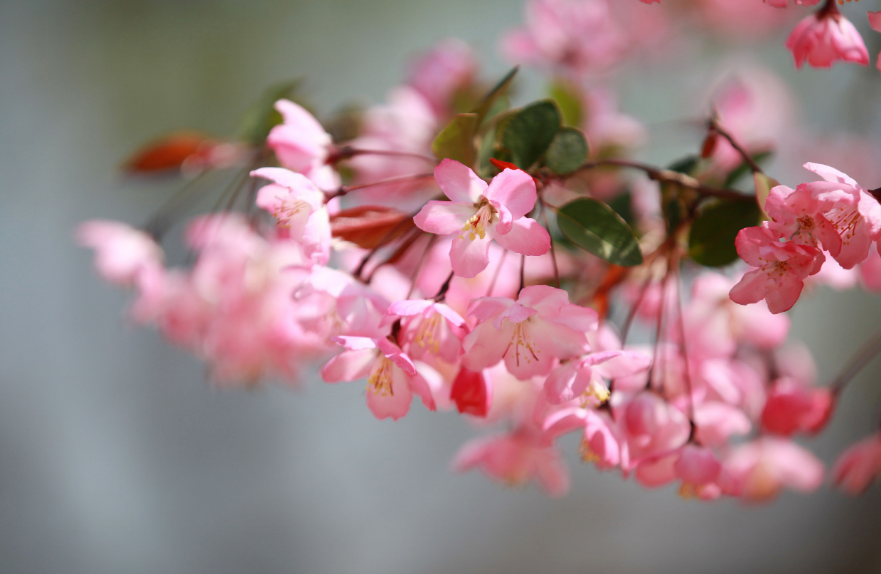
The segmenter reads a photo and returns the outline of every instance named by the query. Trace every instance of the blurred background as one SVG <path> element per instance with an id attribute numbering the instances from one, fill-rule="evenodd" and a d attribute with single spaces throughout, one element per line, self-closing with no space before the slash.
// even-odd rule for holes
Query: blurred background
<path id="1" fill-rule="evenodd" d="M 300 391 L 278 385 L 252 391 L 214 389 L 205 381 L 203 364 L 147 330 L 134 329 L 125 319 L 127 295 L 103 283 L 92 270 L 90 253 L 72 243 L 76 224 L 97 217 L 142 224 L 179 186 L 178 181 L 126 181 L 118 165 L 143 142 L 186 126 L 219 135 L 234 135 L 239 115 L 270 83 L 304 76 L 306 97 L 325 113 L 348 101 L 377 104 L 402 79 L 409 56 L 450 35 L 469 41 L 482 60 L 484 78 L 500 77 L 509 66 L 496 50 L 500 33 L 522 22 L 521 6 L 508 0 L 422 2 L 411 0 L 1 0 L 0 5 L 0 441 L 0 573 L 231 573 L 668 572 L 881 572 L 881 491 L 876 488 L 856 500 L 825 489 L 810 497 L 786 493 L 770 506 L 750 507 L 728 499 L 708 505 L 678 498 L 675 485 L 653 493 L 577 461 L 575 441 L 566 445 L 574 481 L 569 497 L 554 501 L 536 489 L 508 490 L 475 473 L 454 476 L 447 467 L 458 446 L 476 433 L 459 416 L 429 413 L 419 406 L 400 422 L 377 422 L 366 409 L 361 384 L 324 386 L 314 379 Z M 795 72 L 783 44 L 786 28 L 763 47 L 712 45 L 698 57 L 636 62 L 618 81 L 624 110 L 647 124 L 654 145 L 643 157 L 663 164 L 695 149 L 701 136 L 670 121 L 702 113 L 708 88 L 730 66 L 761 64 L 780 73 L 798 99 L 797 115 L 813 134 L 836 142 L 833 130 L 854 129 L 869 142 L 878 137 L 878 71 L 850 66 Z M 795 306 L 792 332 L 814 351 L 822 380 L 828 380 L 880 322 L 878 297 L 821 288 Z M 881 383 L 874 363 L 852 384 L 828 432 L 809 446 L 826 461 L 877 426 Z M 859 180 L 879 187 L 879 159 L 871 145 L 827 146 L 830 156 L 866 154 Z M 771 173 L 791 185 L 809 179 L 783 156 Z M 542 94 L 537 74 L 525 73 L 519 97 Z"/>

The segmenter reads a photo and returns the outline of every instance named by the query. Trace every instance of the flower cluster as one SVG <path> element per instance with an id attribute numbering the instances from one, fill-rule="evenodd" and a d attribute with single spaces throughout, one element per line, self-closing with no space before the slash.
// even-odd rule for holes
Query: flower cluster
<path id="1" fill-rule="evenodd" d="M 613 88 L 597 79 L 644 48 L 653 53 L 669 39 L 661 24 L 639 20 L 659 5 L 628 9 L 608 0 L 530 0 L 526 25 L 506 35 L 501 48 L 515 62 L 540 66 L 553 73 L 549 98 L 511 109 L 508 94 L 516 69 L 493 88 L 479 80 L 474 55 L 465 44 L 447 39 L 412 62 L 407 80 L 380 105 L 319 120 L 293 92 L 271 98 L 239 142 L 209 145 L 230 153 L 206 155 L 201 137 L 182 145 L 179 135 L 142 153 L 129 166 L 192 167 L 198 155 L 200 169 L 237 168 L 223 211 L 197 217 L 185 225 L 186 264 L 168 267 L 162 245 L 176 201 L 143 229 L 108 221 L 89 221 L 78 228 L 78 241 L 95 250 L 95 265 L 104 279 L 136 291 L 131 316 L 206 361 L 212 380 L 221 385 L 252 385 L 276 376 L 296 384 L 312 366 L 326 383 L 363 381 L 366 406 L 377 420 L 407 417 L 415 396 L 429 411 L 456 411 L 478 427 L 503 429 L 464 445 L 453 460 L 457 470 L 477 469 L 510 486 L 536 481 L 551 495 L 564 494 L 570 481 L 560 438 L 577 432 L 581 460 L 650 488 L 676 483 L 683 498 L 767 501 L 785 488 L 808 493 L 823 484 L 824 464 L 793 440 L 822 432 L 835 411 L 838 395 L 871 353 L 858 355 L 856 365 L 829 387 L 818 385 L 809 352 L 789 339 L 787 315 L 809 280 L 859 275 L 868 289 L 881 289 L 881 206 L 871 192 L 837 169 L 812 162 L 804 166 L 823 179 L 789 188 L 769 179 L 758 162 L 783 132 L 787 94 L 768 75 L 726 82 L 711 98 L 700 152 L 662 169 L 630 159 L 648 133 L 637 120 L 619 111 Z M 829 66 L 835 61 L 869 62 L 863 42 L 832 1 L 797 26 L 788 43 L 798 65 Z M 831 474 L 844 491 L 859 493 L 881 472 L 881 438 L 876 434 L 846 451 Z M 787 0 L 701 0 L 679 14 L 699 22 L 738 21 L 731 14 L 786 7 Z M 642 329 L 651 344 L 627 344 L 630 330 Z M 751 270 L 695 271 L 735 264 L 738 255 Z M 751 171 L 754 185 L 747 192 L 734 186 Z M 624 172 L 642 172 L 649 178 L 633 179 Z"/>

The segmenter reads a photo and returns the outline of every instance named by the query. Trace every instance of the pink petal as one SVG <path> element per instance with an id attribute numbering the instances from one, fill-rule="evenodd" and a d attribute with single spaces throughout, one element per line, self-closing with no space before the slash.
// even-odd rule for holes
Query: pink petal
<path id="1" fill-rule="evenodd" d="M 486 235 L 483 239 L 478 236 L 473 240 L 460 236 L 455 237 L 452 242 L 450 253 L 451 265 L 456 276 L 467 278 L 473 278 L 487 267 L 489 260 L 488 252 L 491 241 L 490 235 Z"/>
<path id="2" fill-rule="evenodd" d="M 375 350 L 371 349 L 363 349 L 346 351 L 332 358 L 323 368 L 321 372 L 322 379 L 327 383 L 344 382 L 354 381 L 368 376 L 377 356 Z"/>
<path id="3" fill-rule="evenodd" d="M 412 394 L 405 374 L 399 369 L 393 367 L 391 394 L 382 394 L 377 392 L 370 386 L 367 390 L 367 403 L 368 407 L 377 419 L 391 418 L 397 420 L 405 416 L 409 410 L 412 399 Z"/>
<path id="4" fill-rule="evenodd" d="M 519 254 L 530 256 L 538 256 L 543 255 L 549 251 L 551 238 L 545 228 L 532 219 L 524 217 L 514 221 L 510 231 L 505 235 L 494 234 L 495 241 L 504 248 Z"/>
<path id="5" fill-rule="evenodd" d="M 440 201 L 429 201 L 414 218 L 415 225 L 425 231 L 439 235 L 450 235 L 456 233 L 460 233 L 467 222 L 477 212 L 472 203 L 467 203 Z"/>
<path id="6" fill-rule="evenodd" d="M 444 159 L 434 170 L 435 179 L 447 197 L 454 202 L 467 202 L 472 204 L 477 202 L 487 189 L 487 184 L 481 179 L 469 168 L 460 162 L 450 159 Z"/>
<path id="7" fill-rule="evenodd" d="M 518 170 L 505 169 L 492 180 L 484 195 L 487 199 L 497 202 L 506 207 L 515 221 L 527 215 L 534 207 L 537 197 L 535 183 L 531 176 L 524 171 Z"/>

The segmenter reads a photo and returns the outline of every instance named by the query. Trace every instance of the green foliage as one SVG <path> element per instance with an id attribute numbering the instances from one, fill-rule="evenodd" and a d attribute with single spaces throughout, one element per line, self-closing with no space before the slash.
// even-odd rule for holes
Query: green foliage
<path id="1" fill-rule="evenodd" d="M 580 127 L 584 116 L 581 95 L 576 87 L 569 82 L 558 80 L 552 84 L 549 91 L 551 96 L 557 103 L 561 111 L 566 126 Z"/>
<path id="2" fill-rule="evenodd" d="M 580 198 L 560 208 L 557 213 L 557 223 L 562 233 L 574 243 L 595 255 L 613 264 L 628 267 L 642 264 L 643 258 L 636 237 L 625 221 L 606 204 L 592 198 Z"/>
<path id="3" fill-rule="evenodd" d="M 477 154 L 474 142 L 475 135 L 480 119 L 477 113 L 463 113 L 455 116 L 451 121 L 436 137 L 432 144 L 432 150 L 438 160 L 449 158 L 460 162 L 469 167 L 473 166 Z"/>
<path id="4" fill-rule="evenodd" d="M 281 99 L 288 99 L 302 105 L 302 101 L 297 101 L 296 93 L 303 80 L 298 79 L 273 85 L 266 89 L 258 100 L 248 108 L 241 118 L 239 131 L 242 140 L 251 145 L 263 145 L 271 129 L 282 122 L 281 114 L 274 109 L 274 103 Z"/>
<path id="5" fill-rule="evenodd" d="M 748 198 L 742 201 L 736 200 L 718 201 L 706 206 L 692 224 L 689 237 L 689 255 L 698 263 L 705 266 L 715 267 L 727 265 L 736 261 L 738 257 L 735 247 L 735 238 L 741 229 L 760 224 L 761 214 L 757 203 Z"/>
<path id="6" fill-rule="evenodd" d="M 516 112 L 497 129 L 497 142 L 510 153 L 512 163 L 523 169 L 527 169 L 537 162 L 548 149 L 561 126 L 561 115 L 556 103 L 551 100 L 541 100 L 528 105 Z"/>
<path id="7" fill-rule="evenodd" d="M 556 134 L 545 154 L 545 165 L 553 172 L 559 174 L 571 173 L 579 168 L 586 160 L 588 153 L 588 143 L 582 132 L 576 128 L 568 127 L 562 127 Z"/>
<path id="8" fill-rule="evenodd" d="M 484 98 L 478 106 L 472 111 L 478 116 L 480 124 L 484 119 L 493 115 L 493 110 L 498 107 L 497 100 L 507 92 L 511 85 L 520 67 L 513 67 Z"/>

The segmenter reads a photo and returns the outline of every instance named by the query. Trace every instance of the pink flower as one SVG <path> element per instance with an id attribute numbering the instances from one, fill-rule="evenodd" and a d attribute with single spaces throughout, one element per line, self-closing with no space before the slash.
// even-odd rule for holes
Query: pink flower
<path id="1" fill-rule="evenodd" d="M 409 355 L 417 360 L 424 360 L 424 357 L 436 356 L 449 363 L 457 363 L 461 350 L 461 339 L 466 334 L 465 321 L 461 316 L 444 304 L 428 300 L 402 300 L 391 304 L 380 325 L 387 326 L 402 318 L 402 339 Z"/>
<path id="2" fill-rule="evenodd" d="M 585 332 L 596 330 L 598 318 L 595 311 L 569 303 L 566 291 L 542 285 L 526 287 L 522 290 L 517 301 L 503 297 L 488 297 L 473 299 L 467 315 L 478 320 L 478 324 L 463 340 L 463 365 L 470 370 L 481 370 L 492 366 L 504 359 L 508 371 L 520 380 L 547 375 L 553 367 L 555 359 L 568 359 L 582 355 L 588 348 Z"/>
<path id="3" fill-rule="evenodd" d="M 574 430 L 583 429 L 583 435 L 580 451 L 582 460 L 586 462 L 593 462 L 600 470 L 608 470 L 620 466 L 626 469 L 630 465 L 629 448 L 626 441 L 622 437 L 615 423 L 607 413 L 599 412 L 589 408 L 580 408 L 570 407 L 554 412 L 544 420 L 544 427 L 549 434 L 554 437 L 560 436 Z"/>
<path id="4" fill-rule="evenodd" d="M 654 392 L 645 391 L 620 404 L 613 403 L 613 413 L 628 443 L 631 461 L 631 465 L 638 465 L 644 458 L 667 454 L 686 444 L 691 431 L 688 419 L 683 412 L 666 401 Z"/>
<path id="5" fill-rule="evenodd" d="M 309 112 L 294 102 L 282 99 L 275 103 L 275 108 L 283 116 L 283 123 L 272 128 L 267 139 L 267 144 L 275 153 L 280 164 L 284 167 L 304 175 L 314 182 L 320 189 L 331 190 L 337 188 L 340 184 L 339 176 L 326 162 L 332 142 L 332 138 Z"/>
<path id="6" fill-rule="evenodd" d="M 266 210 L 278 219 L 278 225 L 289 230 L 291 239 L 303 244 L 305 254 L 321 265 L 327 262 L 329 255 L 331 232 L 328 212 L 325 206 L 325 196 L 311 180 L 302 175 L 283 168 L 270 168 L 266 167 L 252 171 L 251 176 L 267 179 L 275 183 L 261 187 L 257 195 L 256 205 Z"/>
<path id="7" fill-rule="evenodd" d="M 839 458 L 833 469 L 833 480 L 835 484 L 849 494 L 858 495 L 865 491 L 869 486 L 881 473 L 881 435 L 875 434 L 848 448 Z"/>
<path id="8" fill-rule="evenodd" d="M 784 486 L 802 492 L 812 492 L 822 485 L 824 470 L 822 463 L 810 452 L 790 441 L 778 438 L 766 437 L 738 446 L 723 460 L 723 471 L 727 476 L 723 487 L 726 493 L 754 502 L 765 502 L 775 497 Z"/>
<path id="9" fill-rule="evenodd" d="M 781 380 L 776 383 L 768 398 L 762 413 L 762 425 L 766 431 L 780 435 L 789 436 L 797 432 L 815 434 L 824 428 L 830 417 L 834 408 L 835 398 L 828 388 L 809 388 L 787 380 Z"/>
<path id="10" fill-rule="evenodd" d="M 694 496 L 702 500 L 711 500 L 717 498 L 722 494 L 718 483 L 722 470 L 722 465 L 710 449 L 690 444 L 682 448 L 673 466 L 675 475 L 682 483 L 679 492 L 680 496 L 687 498 Z"/>
<path id="11" fill-rule="evenodd" d="M 494 178 L 489 186 L 469 168 L 454 160 L 445 159 L 434 170 L 436 180 L 450 201 L 429 201 L 414 218 L 415 224 L 422 230 L 440 235 L 458 234 L 453 240 L 450 252 L 452 267 L 457 276 L 473 278 L 487 267 L 489 260 L 488 252 L 492 239 L 507 249 L 523 255 L 537 256 L 546 254 L 550 247 L 550 237 L 547 231 L 533 219 L 525 217 L 533 208 L 536 200 L 535 184 L 531 176 L 522 171 L 506 169 Z"/>
<path id="12" fill-rule="evenodd" d="M 708 401 L 694 406 L 695 439 L 698 443 L 708 447 L 719 447 L 727 444 L 732 436 L 744 435 L 748 434 L 752 427 L 750 420 L 742 410 L 734 406 L 719 401 Z"/>
<path id="13" fill-rule="evenodd" d="M 816 249 L 798 245 L 792 242 L 780 243 L 777 235 L 771 232 L 767 226 L 744 228 L 738 233 L 735 243 L 738 255 L 750 265 L 758 268 L 745 274 L 741 281 L 730 290 L 730 299 L 738 304 L 745 305 L 766 299 L 771 313 L 780 313 L 788 310 L 795 304 L 801 292 L 805 278 L 819 271 L 824 259 L 822 253 Z"/>
<path id="14" fill-rule="evenodd" d="M 781 236 L 797 244 L 826 249 L 834 258 L 840 254 L 842 242 L 836 228 L 822 213 L 829 210 L 832 202 L 819 200 L 805 184 L 794 190 L 781 185 L 772 188 L 765 204 L 765 210 L 771 218 L 767 228 Z"/>
<path id="15" fill-rule="evenodd" d="M 631 351 L 604 351 L 589 354 L 583 358 L 566 362 L 555 369 L 548 375 L 544 388 L 550 403 L 559 404 L 579 398 L 595 406 L 608 400 L 610 393 L 603 380 L 629 376 L 646 371 L 651 363 L 651 358 L 643 353 Z"/>
<path id="16" fill-rule="evenodd" d="M 101 220 L 92 220 L 80 224 L 76 231 L 76 238 L 80 244 L 95 250 L 95 265 L 100 275 L 108 281 L 125 286 L 133 285 L 146 269 L 161 269 L 163 256 L 162 250 L 155 240 L 146 233 L 121 223 Z"/>
<path id="17" fill-rule="evenodd" d="M 867 49 L 859 33 L 853 25 L 835 9 L 831 11 L 822 10 L 803 19 L 793 30 L 786 43 L 786 47 L 792 51 L 797 69 L 805 62 L 814 67 L 821 68 L 831 67 L 838 60 L 868 65 L 869 61 Z"/>
<path id="18" fill-rule="evenodd" d="M 870 246 L 881 237 L 881 206 L 876 199 L 864 190 L 854 179 L 834 168 L 817 163 L 807 163 L 803 166 L 821 177 L 826 181 L 801 184 L 816 198 L 828 204 L 824 217 L 830 221 L 841 238 L 842 247 L 839 255 L 832 254 L 844 269 L 850 269 L 867 258 Z"/>
<path id="19" fill-rule="evenodd" d="M 453 462 L 454 469 L 464 471 L 477 467 L 490 477 L 512 486 L 522 486 L 535 478 L 551 496 L 562 496 L 568 491 L 570 482 L 567 470 L 557 450 L 547 436 L 529 427 L 521 427 L 506 435 L 472 441 L 464 445 L 457 454 Z"/>
<path id="20" fill-rule="evenodd" d="M 435 410 L 435 403 L 428 384 L 417 371 L 411 359 L 395 344 L 384 338 L 377 339 L 365 337 L 334 337 L 335 341 L 347 349 L 326 363 L 321 373 L 324 381 L 330 383 L 368 378 L 367 391 L 367 405 L 377 419 L 391 418 L 397 421 L 408 413 L 413 393 L 421 398 L 424 405 L 430 410 Z"/>

